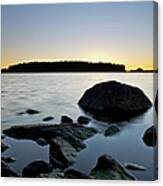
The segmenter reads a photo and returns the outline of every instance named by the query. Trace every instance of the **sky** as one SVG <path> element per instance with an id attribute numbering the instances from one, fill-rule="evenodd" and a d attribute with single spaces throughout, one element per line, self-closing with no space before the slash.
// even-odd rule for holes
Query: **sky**
<path id="1" fill-rule="evenodd" d="M 92 3 L 51 4 L 23 5 L 3 5 L 1 9 L 1 24 L 2 28 L 1 37 L 2 42 L 1 47 L 1 63 L 2 67 L 8 67 L 9 65 L 21 62 L 34 61 L 76 60 L 84 60 L 96 62 L 100 61 L 124 64 L 127 69 L 135 69 L 139 67 L 146 69 L 153 69 L 153 1 L 149 2 L 126 2 Z"/>

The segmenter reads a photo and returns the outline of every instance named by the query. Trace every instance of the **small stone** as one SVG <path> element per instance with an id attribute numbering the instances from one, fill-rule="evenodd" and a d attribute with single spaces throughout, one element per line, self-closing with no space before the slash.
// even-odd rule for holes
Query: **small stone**
<path id="1" fill-rule="evenodd" d="M 31 109 L 27 109 L 26 112 L 26 113 L 31 115 L 36 114 L 40 113 L 39 112 L 39 111 Z"/>
<path id="2" fill-rule="evenodd" d="M 16 161 L 16 159 L 12 157 L 3 157 L 0 159 L 7 163 L 11 163 Z"/>
<path id="3" fill-rule="evenodd" d="M 73 123 L 73 120 L 68 116 L 63 115 L 61 118 L 61 123 Z"/>
<path id="4" fill-rule="evenodd" d="M 47 145 L 47 141 L 43 138 L 38 138 L 37 143 L 38 144 L 42 146 Z"/>
<path id="5" fill-rule="evenodd" d="M 77 120 L 78 123 L 81 124 L 88 124 L 89 123 L 91 119 L 88 118 L 84 116 L 80 116 Z"/>
<path id="6" fill-rule="evenodd" d="M 118 125 L 114 124 L 112 125 L 107 128 L 105 132 L 105 136 L 111 136 L 119 132 L 120 132 L 120 127 L 119 129 Z"/>
<path id="7" fill-rule="evenodd" d="M 43 118 L 43 121 L 49 121 L 54 119 L 54 117 L 50 116 Z"/>
<path id="8" fill-rule="evenodd" d="M 131 170 L 135 170 L 144 171 L 147 169 L 145 167 L 134 163 L 127 163 L 123 166 L 126 166 L 124 167 Z"/>
<path id="9" fill-rule="evenodd" d="M 1 152 L 3 152 L 9 148 L 9 146 L 2 142 L 1 143 Z"/>

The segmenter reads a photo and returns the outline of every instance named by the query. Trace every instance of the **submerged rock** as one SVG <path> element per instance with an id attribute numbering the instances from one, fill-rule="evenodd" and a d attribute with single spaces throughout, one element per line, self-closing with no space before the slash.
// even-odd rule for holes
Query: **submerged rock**
<path id="1" fill-rule="evenodd" d="M 61 123 L 73 123 L 73 120 L 68 116 L 65 115 L 61 117 Z"/>
<path id="2" fill-rule="evenodd" d="M 12 169 L 2 160 L 1 163 L 1 176 L 4 177 L 18 177 L 18 174 Z"/>
<path id="3" fill-rule="evenodd" d="M 157 134 L 155 126 L 152 126 L 146 130 L 143 136 L 143 140 L 146 145 L 149 146 L 156 146 L 157 140 Z"/>
<path id="4" fill-rule="evenodd" d="M 117 126 L 119 125 L 113 124 L 107 128 L 105 132 L 105 136 L 111 136 L 119 132 L 120 132 L 120 128 Z"/>
<path id="5" fill-rule="evenodd" d="M 125 168 L 132 170 L 144 171 L 147 169 L 145 167 L 134 163 L 127 163 L 123 166 L 125 166 Z"/>
<path id="6" fill-rule="evenodd" d="M 1 141 L 1 152 L 3 152 L 9 148 L 10 147 Z"/>
<path id="7" fill-rule="evenodd" d="M 54 119 L 54 117 L 50 116 L 43 118 L 43 121 L 49 121 Z"/>
<path id="8" fill-rule="evenodd" d="M 50 146 L 49 155 L 50 163 L 56 168 L 64 169 L 71 165 L 75 160 L 74 159 L 75 155 L 76 157 L 76 152 L 75 148 L 71 147 L 73 146 L 71 145 L 66 141 L 62 138 L 61 137 L 57 137 L 51 141 Z"/>
<path id="9" fill-rule="evenodd" d="M 78 123 L 81 124 L 88 124 L 89 123 L 91 119 L 84 116 L 80 116 L 77 120 Z"/>
<path id="10" fill-rule="evenodd" d="M 0 159 L 7 163 L 11 163 L 16 161 L 16 159 L 12 157 L 3 157 Z"/>
<path id="11" fill-rule="evenodd" d="M 38 138 L 37 143 L 38 144 L 42 146 L 47 145 L 48 144 L 46 140 L 43 138 Z"/>
<path id="12" fill-rule="evenodd" d="M 142 90 L 136 87 L 135 87 L 115 81 L 107 81 L 109 82 L 105 82 L 97 84 L 91 88 L 87 90 L 78 102 L 79 106 L 87 112 L 89 112 L 96 118 L 113 122 L 127 120 L 138 115 L 143 113 L 150 108 L 152 104 L 151 104 L 150 100 L 146 97 Z"/>
<path id="13" fill-rule="evenodd" d="M 94 177 L 96 179 L 116 180 L 135 180 L 135 177 L 131 174 L 117 161 L 110 156 L 108 155 L 103 155 L 98 158 L 96 166 L 92 169 L 90 175 Z"/>
<path id="14" fill-rule="evenodd" d="M 85 127 L 82 125 L 80 125 L 72 123 L 65 123 L 67 124 L 55 125 L 47 125 L 43 124 L 39 125 L 32 125 L 18 126 L 14 126 L 3 131 L 4 133 L 10 137 L 12 137 L 18 139 L 30 139 L 36 141 L 40 138 L 42 138 L 46 140 L 48 144 L 53 138 L 60 137 L 61 137 L 70 144 L 78 151 L 86 147 L 82 140 L 84 140 L 92 136 L 97 133 L 97 130 L 93 128 Z"/>
<path id="15" fill-rule="evenodd" d="M 65 173 L 64 178 L 75 179 L 92 179 L 92 177 L 83 173 L 78 171 L 74 169 L 68 169 Z"/>
<path id="16" fill-rule="evenodd" d="M 44 161 L 40 160 L 36 161 L 35 161 L 29 164 L 23 169 L 22 173 L 22 177 L 29 177 L 33 178 L 31 177 L 36 177 L 42 173 L 48 173 L 52 171 L 52 165 Z"/>

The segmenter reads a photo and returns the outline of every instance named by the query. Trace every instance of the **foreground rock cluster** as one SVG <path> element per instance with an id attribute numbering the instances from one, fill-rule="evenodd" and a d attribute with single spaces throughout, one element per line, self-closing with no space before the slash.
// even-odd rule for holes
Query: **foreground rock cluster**
<path id="1" fill-rule="evenodd" d="M 24 177 L 40 177 L 82 179 L 100 179 L 123 180 L 135 180 L 136 178 L 128 170 L 144 171 L 147 169 L 143 166 L 132 163 L 127 163 L 123 165 L 111 156 L 107 154 L 104 154 L 97 158 L 97 162 L 88 175 L 70 167 L 75 161 L 77 154 L 86 147 L 85 140 L 95 135 L 98 131 L 91 127 L 86 126 L 92 120 L 89 118 L 84 116 L 80 116 L 75 123 L 69 116 L 63 115 L 60 124 L 46 124 L 30 125 L 14 126 L 3 131 L 4 134 L 15 139 L 27 139 L 34 140 L 39 145 L 49 145 L 49 162 L 42 160 L 36 160 L 30 163 L 22 170 L 22 174 L 19 175 L 7 164 L 16 160 L 10 157 L 2 157 L 2 176 L 7 177 L 16 177 L 20 176 Z M 115 122 L 127 120 L 144 112 L 152 106 L 150 101 L 139 88 L 134 87 L 114 81 L 109 82 L 101 83 L 87 90 L 79 101 L 79 105 L 86 111 L 90 112 L 95 118 Z M 157 140 L 156 128 L 152 126 L 144 132 L 142 139 L 147 146 L 156 146 Z M 110 136 L 118 134 L 122 129 L 115 123 L 108 126 L 104 133 L 105 136 Z M 39 114 L 40 111 L 29 109 L 24 112 L 18 113 L 16 115 L 29 114 Z M 9 148 L 9 146 L 1 141 L 1 148 L 3 152 Z M 42 119 L 46 122 L 55 119 L 51 116 L 48 116 Z M 155 106 L 157 101 L 156 99 Z"/>

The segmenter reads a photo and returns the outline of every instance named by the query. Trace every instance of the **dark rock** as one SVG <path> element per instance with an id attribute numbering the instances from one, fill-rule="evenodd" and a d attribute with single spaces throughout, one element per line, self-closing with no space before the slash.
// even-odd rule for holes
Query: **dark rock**
<path id="1" fill-rule="evenodd" d="M 5 135 L 3 133 L 1 136 L 1 140 L 5 138 Z"/>
<path id="2" fill-rule="evenodd" d="M 151 126 L 153 127 L 148 128 L 145 132 L 143 136 L 143 140 L 146 145 L 149 146 L 156 146 L 157 140 L 157 134 L 155 126 Z"/>
<path id="3" fill-rule="evenodd" d="M 107 81 L 109 82 L 105 82 L 97 84 L 91 88 L 86 91 L 82 97 L 78 102 L 79 106 L 87 112 L 89 112 L 96 118 L 113 122 L 127 120 L 138 115 L 143 113 L 150 108 L 152 104 L 151 104 L 150 100 L 146 97 L 142 90 L 136 87 L 133 87 L 129 85 L 120 83 L 115 81 Z"/>
<path id="4" fill-rule="evenodd" d="M 18 174 L 13 170 L 2 160 L 1 163 L 1 176 L 4 177 L 18 177 Z"/>
<path id="5" fill-rule="evenodd" d="M 32 109 L 28 109 L 27 108 L 26 113 L 31 115 L 36 114 L 37 114 L 41 111 L 34 110 Z"/>
<path id="6" fill-rule="evenodd" d="M 61 137 L 57 137 L 51 141 L 50 146 L 49 154 L 50 156 L 50 163 L 56 168 L 64 169 L 71 165 L 74 161 L 74 157 L 76 156 L 76 150 L 66 141 L 62 138 Z"/>
<path id="7" fill-rule="evenodd" d="M 118 180 L 135 180 L 135 177 L 131 174 L 117 161 L 110 156 L 108 155 L 103 155 L 99 157 L 96 165 L 95 168 L 92 169 L 90 175 L 94 177 L 96 178 L 94 179 L 101 179 Z"/>
<path id="8" fill-rule="evenodd" d="M 43 118 L 43 121 L 49 121 L 54 119 L 54 117 L 50 116 Z"/>
<path id="9" fill-rule="evenodd" d="M 24 112 L 20 112 L 16 113 L 16 115 L 22 115 L 26 113 Z"/>
<path id="10" fill-rule="evenodd" d="M 84 116 L 80 116 L 77 120 L 78 123 L 81 124 L 88 124 L 89 123 L 91 119 L 88 118 Z"/>
<path id="11" fill-rule="evenodd" d="M 22 177 L 32 177 L 30 178 L 34 177 L 37 177 L 39 174 L 44 173 L 48 173 L 52 171 L 52 165 L 44 161 L 40 160 L 36 161 L 35 161 L 29 164 L 24 168 L 22 173 Z"/>
<path id="12" fill-rule="evenodd" d="M 147 169 L 145 167 L 134 163 L 127 163 L 123 166 L 125 166 L 125 168 L 132 170 L 144 171 Z"/>
<path id="13" fill-rule="evenodd" d="M 16 161 L 16 159 L 12 157 L 3 157 L 0 159 L 7 163 L 11 163 Z"/>
<path id="14" fill-rule="evenodd" d="M 158 90 L 156 96 L 155 101 L 155 105 L 154 103 L 155 107 L 156 113 L 158 113 Z"/>
<path id="15" fill-rule="evenodd" d="M 120 132 L 120 128 L 117 126 L 119 125 L 113 124 L 107 128 L 105 132 L 105 136 L 111 136 L 119 132 Z"/>
<path id="16" fill-rule="evenodd" d="M 42 173 L 36 177 L 43 178 L 64 178 L 64 174 L 63 170 L 56 168 L 51 171 L 53 172 L 47 173 Z"/>
<path id="17" fill-rule="evenodd" d="M 3 152 L 9 148 L 10 147 L 1 141 L 1 152 Z"/>
<path id="18" fill-rule="evenodd" d="M 68 116 L 62 116 L 61 119 L 61 123 L 73 123 L 73 120 Z"/>
<path id="19" fill-rule="evenodd" d="M 78 171 L 74 169 L 70 169 L 66 171 L 64 177 L 64 178 L 75 179 L 92 179 L 92 177 L 83 173 Z"/>
<path id="20" fill-rule="evenodd" d="M 94 135 L 97 131 L 96 129 L 88 127 L 84 127 L 83 125 L 80 125 L 72 123 L 67 124 L 66 122 L 66 124 L 56 125 L 47 125 L 43 124 L 39 125 L 34 125 L 18 126 L 14 126 L 10 128 L 3 131 L 3 133 L 11 137 L 18 139 L 30 139 L 36 141 L 40 138 L 42 138 L 46 140 L 48 144 L 53 138 L 60 137 L 61 137 L 70 144 L 78 151 L 79 151 L 84 148 L 85 148 L 85 144 L 82 141 Z"/>
<path id="21" fill-rule="evenodd" d="M 43 138 L 38 138 L 37 143 L 38 144 L 42 146 L 47 145 L 48 144 L 46 140 Z"/>

